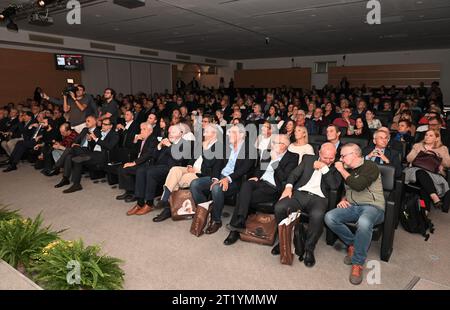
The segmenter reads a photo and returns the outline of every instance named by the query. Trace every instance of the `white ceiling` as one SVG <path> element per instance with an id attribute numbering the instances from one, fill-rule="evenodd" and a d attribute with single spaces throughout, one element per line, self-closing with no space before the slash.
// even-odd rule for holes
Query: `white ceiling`
<path id="1" fill-rule="evenodd" d="M 369 25 L 365 23 L 367 11 L 366 6 L 367 0 L 146 0 L 146 6 L 134 9 L 129 9 L 113 4 L 111 0 L 89 0 L 90 4 L 81 7 L 81 25 L 67 25 L 65 10 L 51 14 L 55 21 L 55 25 L 44 27 L 28 25 L 25 15 L 19 15 L 17 23 L 21 29 L 118 43 L 226 59 L 238 59 L 333 54 L 395 50 L 442 48 L 450 48 L 450 0 L 381 0 L 382 16 L 381 25 Z M 0 0 L 0 6 L 5 7 L 12 2 L 27 2 L 27 0 Z M 271 39 L 269 44 L 264 43 L 267 36 Z"/>

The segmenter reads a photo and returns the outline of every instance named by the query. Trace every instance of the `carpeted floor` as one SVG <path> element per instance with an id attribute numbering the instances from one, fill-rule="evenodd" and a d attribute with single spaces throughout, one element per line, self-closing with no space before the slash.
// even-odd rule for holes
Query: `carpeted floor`
<path id="1" fill-rule="evenodd" d="M 421 236 L 407 233 L 401 227 L 396 231 L 394 252 L 389 263 L 381 262 L 381 284 L 369 284 L 365 281 L 359 286 L 353 286 L 348 282 L 349 266 L 343 265 L 344 250 L 338 244 L 334 247 L 327 246 L 323 237 L 315 251 L 317 263 L 311 270 L 297 260 L 290 266 L 281 265 L 278 258 L 270 254 L 271 247 L 247 243 L 240 241 L 231 246 L 224 246 L 223 241 L 229 232 L 223 227 L 214 235 L 204 235 L 198 238 L 189 233 L 190 221 L 176 222 L 169 220 L 159 223 L 152 222 L 155 212 L 142 216 L 125 216 L 126 212 L 132 205 L 114 199 L 121 191 L 113 189 L 105 183 L 94 184 L 90 179 L 83 178 L 82 183 L 85 190 L 71 194 L 62 194 L 62 189 L 53 189 L 60 177 L 45 177 L 28 164 L 19 164 L 19 170 L 7 174 L 0 172 L 0 204 L 10 204 L 11 209 L 19 209 L 23 215 L 33 217 L 42 212 L 46 222 L 57 229 L 68 228 L 64 235 L 66 239 L 83 238 L 87 244 L 100 243 L 108 254 L 125 260 L 124 268 L 126 275 L 125 289 L 405 289 L 415 276 L 441 285 L 450 286 L 450 216 L 434 209 L 431 215 L 437 230 L 426 243 Z M 370 249 L 369 260 L 379 260 L 380 242 L 374 242 Z M 225 211 L 232 212 L 232 208 L 227 207 Z"/>

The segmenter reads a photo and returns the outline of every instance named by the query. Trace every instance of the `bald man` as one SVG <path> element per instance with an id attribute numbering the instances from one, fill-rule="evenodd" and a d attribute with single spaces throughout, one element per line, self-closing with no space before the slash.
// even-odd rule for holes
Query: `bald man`
<path id="1" fill-rule="evenodd" d="M 295 168 L 289 176 L 284 190 L 279 200 L 275 206 L 275 214 L 278 224 L 292 212 L 299 210 L 309 215 L 309 224 L 306 232 L 301 224 L 298 227 L 300 236 L 296 253 L 299 257 L 300 262 L 304 259 L 305 266 L 310 267 L 315 265 L 314 249 L 322 233 L 324 224 L 323 220 L 328 204 L 328 197 L 330 190 L 336 190 L 341 183 L 342 179 L 340 174 L 333 165 L 336 154 L 336 148 L 334 144 L 328 142 L 322 145 L 318 155 L 304 155 L 301 164 Z M 272 250 L 272 254 L 277 255 L 280 253 L 278 244 Z"/>

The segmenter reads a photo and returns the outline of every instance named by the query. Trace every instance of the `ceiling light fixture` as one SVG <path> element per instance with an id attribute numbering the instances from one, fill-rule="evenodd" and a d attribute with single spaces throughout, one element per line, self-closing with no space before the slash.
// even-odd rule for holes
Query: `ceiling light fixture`
<path id="1" fill-rule="evenodd" d="M 13 21 L 13 16 L 15 16 L 16 12 L 16 7 L 14 6 L 9 6 L 0 13 L 0 21 L 2 21 L 6 22 L 6 28 L 9 30 L 16 31 L 17 33 L 18 29 L 18 25 Z"/>

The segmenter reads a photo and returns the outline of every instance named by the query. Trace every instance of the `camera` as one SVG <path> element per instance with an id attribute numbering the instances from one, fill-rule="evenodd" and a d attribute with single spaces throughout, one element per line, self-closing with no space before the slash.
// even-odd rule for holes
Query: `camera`
<path id="1" fill-rule="evenodd" d="M 73 84 L 73 79 L 67 79 L 68 86 L 63 90 L 63 94 L 66 96 L 70 96 L 70 92 L 74 93 L 75 94 L 78 89 L 78 87 Z"/>

